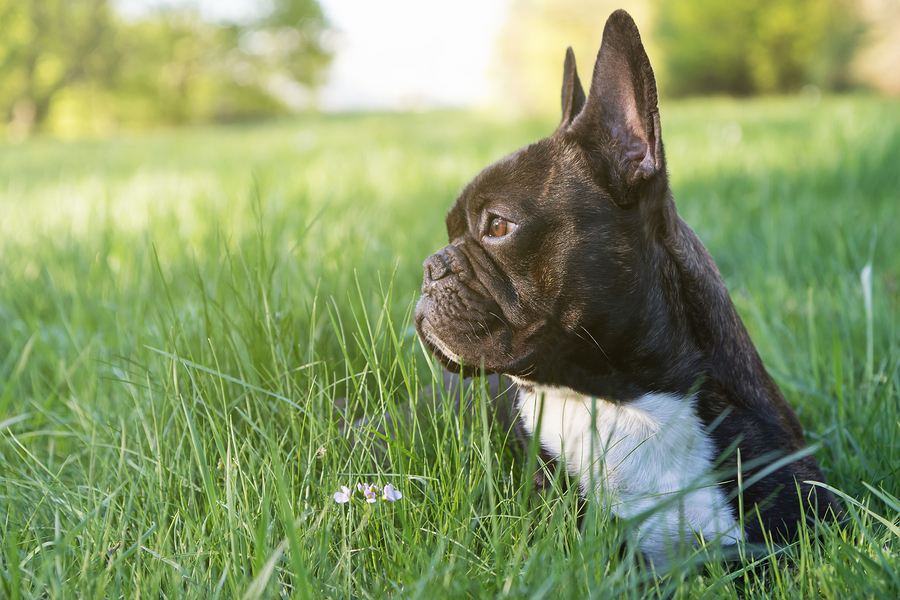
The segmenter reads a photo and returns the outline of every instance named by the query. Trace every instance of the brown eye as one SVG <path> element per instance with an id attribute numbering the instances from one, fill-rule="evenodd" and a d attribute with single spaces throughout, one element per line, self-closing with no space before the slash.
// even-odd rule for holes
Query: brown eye
<path id="1" fill-rule="evenodd" d="M 489 235 L 492 237 L 502 237 L 511 232 L 515 225 L 500 217 L 496 217 L 491 221 Z"/>

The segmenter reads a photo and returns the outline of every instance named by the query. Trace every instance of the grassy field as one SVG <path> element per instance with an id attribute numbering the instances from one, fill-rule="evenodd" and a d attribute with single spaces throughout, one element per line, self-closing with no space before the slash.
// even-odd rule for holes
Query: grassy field
<path id="1" fill-rule="evenodd" d="M 554 121 L 514 123 L 462 113 L 317 117 L 259 125 L 187 130 L 68 144 L 40 137 L 0 150 L 0 598 L 526 597 L 531 598 L 900 598 L 900 330 L 900 104 L 864 98 L 827 98 L 812 107 L 801 99 L 665 102 L 660 111 L 678 209 L 709 248 L 768 367 L 797 411 L 831 485 L 841 491 L 851 520 L 845 529 L 824 528 L 818 541 L 807 537 L 788 553 L 704 566 L 705 549 L 661 579 L 638 567 L 618 543 L 635 524 L 614 523 L 592 510 L 579 530 L 571 491 L 532 495 L 522 454 L 490 420 L 479 392 L 467 423 L 451 410 L 414 421 L 398 439 L 366 439 L 354 445 L 338 432 L 332 404 L 343 397 L 351 414 L 375 416 L 403 409 L 438 373 L 417 342 L 409 319 L 419 290 L 423 257 L 445 243 L 443 216 L 463 184 L 489 162 L 554 130 Z M 404 496 L 396 502 L 336 504 L 331 494 L 358 481 L 395 486 Z"/>

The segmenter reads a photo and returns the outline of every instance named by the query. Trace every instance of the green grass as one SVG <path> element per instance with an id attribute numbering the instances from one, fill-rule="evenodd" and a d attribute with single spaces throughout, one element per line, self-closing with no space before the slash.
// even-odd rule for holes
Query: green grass
<path id="1" fill-rule="evenodd" d="M 846 495 L 850 524 L 799 543 L 788 555 L 764 556 L 738 564 L 701 566 L 705 550 L 659 579 L 618 553 L 629 527 L 591 511 L 582 530 L 575 525 L 573 493 L 532 494 L 523 456 L 480 408 L 465 423 L 451 410 L 414 421 L 398 440 L 368 436 L 354 446 L 338 430 L 331 405 L 345 397 L 350 414 L 376 416 L 400 410 L 438 374 L 409 327 L 425 255 L 444 244 L 443 216 L 463 184 L 489 162 L 552 131 L 555 122 L 510 123 L 463 113 L 318 117 L 243 127 L 199 129 L 67 144 L 39 137 L 0 151 L 0 598 L 81 598 L 456 597 L 895 598 L 900 596 L 900 391 L 898 313 L 900 270 L 900 105 L 866 98 L 834 98 L 811 108 L 800 100 L 696 101 L 663 104 L 661 117 L 678 208 L 708 246 L 764 359 L 799 415 L 830 483 Z M 340 485 L 358 481 L 393 483 L 404 495 L 398 503 L 336 505 L 331 497 Z M 871 303 L 867 308 L 861 271 L 871 264 Z"/>

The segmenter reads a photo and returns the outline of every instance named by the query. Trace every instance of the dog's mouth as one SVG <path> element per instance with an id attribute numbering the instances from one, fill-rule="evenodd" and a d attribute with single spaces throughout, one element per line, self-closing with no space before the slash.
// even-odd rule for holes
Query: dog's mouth
<path id="1" fill-rule="evenodd" d="M 416 326 L 419 337 L 424 347 L 440 362 L 444 369 L 452 373 L 458 374 L 465 378 L 496 373 L 514 376 L 524 379 L 531 379 L 535 374 L 540 348 L 536 347 L 530 351 L 521 355 L 514 356 L 508 352 L 500 353 L 506 360 L 494 355 L 492 360 L 488 354 L 479 358 L 476 350 L 472 356 L 476 357 L 469 361 L 455 352 L 437 333 L 432 323 L 423 315 L 417 315 Z M 505 345 L 501 342 L 497 341 L 497 345 Z"/>
<path id="2" fill-rule="evenodd" d="M 484 367 L 482 359 L 481 364 L 471 364 L 458 354 L 445 342 L 438 335 L 426 316 L 422 315 L 416 319 L 416 327 L 420 340 L 428 351 L 437 358 L 443 367 L 449 372 L 459 374 L 464 377 L 470 377 L 482 373 L 489 374 L 495 371 Z"/>

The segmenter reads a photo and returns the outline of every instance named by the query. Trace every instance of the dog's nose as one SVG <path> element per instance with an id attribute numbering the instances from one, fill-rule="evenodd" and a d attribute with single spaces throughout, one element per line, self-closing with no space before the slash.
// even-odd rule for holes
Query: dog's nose
<path id="1" fill-rule="evenodd" d="M 436 253 L 429 256 L 423 263 L 425 283 L 439 280 L 450 274 L 450 269 L 444 257 L 441 253 Z"/>

